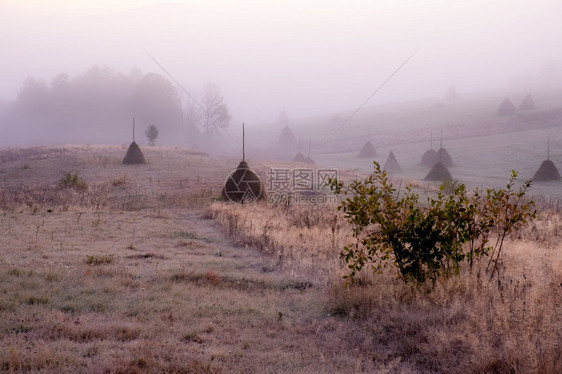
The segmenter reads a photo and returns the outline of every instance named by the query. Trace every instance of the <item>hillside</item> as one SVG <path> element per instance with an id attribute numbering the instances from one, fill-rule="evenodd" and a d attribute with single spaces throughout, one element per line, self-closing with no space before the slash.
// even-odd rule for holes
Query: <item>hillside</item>
<path id="1" fill-rule="evenodd" d="M 344 289 L 338 251 L 351 239 L 348 225 L 335 215 L 334 204 L 285 207 L 265 204 L 235 205 L 217 201 L 221 185 L 237 160 L 214 159 L 177 148 L 144 148 L 148 165 L 128 166 L 120 164 L 126 148 L 114 146 L 70 146 L 12 149 L 0 151 L 0 294 L 0 371 L 89 372 L 315 372 L 528 372 L 555 373 L 561 368 L 560 300 L 561 296 L 560 217 L 553 205 L 540 205 L 545 214 L 506 245 L 505 269 L 499 282 L 484 282 L 466 273 L 462 278 L 440 284 L 433 293 L 419 293 L 401 284 L 391 274 L 375 277 L 366 275 L 358 286 Z M 249 162 L 263 178 L 269 167 L 291 167 L 296 165 Z M 344 179 L 362 175 L 341 171 Z"/>

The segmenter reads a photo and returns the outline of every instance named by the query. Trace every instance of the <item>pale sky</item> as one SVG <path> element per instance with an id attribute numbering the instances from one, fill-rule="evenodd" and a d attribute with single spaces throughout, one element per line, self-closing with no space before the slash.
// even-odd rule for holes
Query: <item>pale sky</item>
<path id="1" fill-rule="evenodd" d="M 405 60 L 415 52 L 414 58 L 371 100 L 370 105 L 435 96 L 443 96 L 450 85 L 454 85 L 459 93 L 483 90 L 508 90 L 515 77 L 525 76 L 538 79 L 541 67 L 562 60 L 562 0 L 433 0 L 257 1 L 141 1 L 119 0 L 97 1 L 0 0 L 0 71 L 1 77 L 0 98 L 11 101 L 15 98 L 23 80 L 28 76 L 50 82 L 55 75 L 64 72 L 72 76 L 85 73 L 92 65 L 105 65 L 127 74 L 135 66 L 146 72 L 163 73 L 144 51 L 149 52 L 179 81 L 189 90 L 195 92 L 207 81 L 220 85 L 235 122 L 242 121 L 251 124 L 275 121 L 282 109 L 292 118 L 335 112 L 356 107 L 367 97 Z"/>

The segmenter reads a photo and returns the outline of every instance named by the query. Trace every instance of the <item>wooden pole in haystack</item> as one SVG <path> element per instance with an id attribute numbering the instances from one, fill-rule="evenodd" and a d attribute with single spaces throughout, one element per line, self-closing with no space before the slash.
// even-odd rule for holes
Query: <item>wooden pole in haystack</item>
<path id="1" fill-rule="evenodd" d="M 443 130 L 441 130 L 440 144 L 439 157 L 439 162 L 442 162 L 442 152 L 443 154 L 442 149 L 443 147 L 442 146 L 443 134 Z"/>
<path id="2" fill-rule="evenodd" d="M 432 146 L 432 132 L 430 132 L 430 149 L 432 150 L 433 149 Z"/>

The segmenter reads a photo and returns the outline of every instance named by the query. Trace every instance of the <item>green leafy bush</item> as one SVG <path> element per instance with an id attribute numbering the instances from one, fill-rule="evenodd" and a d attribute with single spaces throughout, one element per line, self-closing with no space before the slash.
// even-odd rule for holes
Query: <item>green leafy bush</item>
<path id="1" fill-rule="evenodd" d="M 408 186 L 403 194 L 396 190 L 378 163 L 374 162 L 375 169 L 373 174 L 363 181 L 355 180 L 347 186 L 335 179 L 330 181 L 330 186 L 334 192 L 346 196 L 338 208 L 352 226 L 355 242 L 344 247 L 340 256 L 346 263 L 350 271 L 345 277 L 353 282 L 357 274 L 367 265 L 379 274 L 388 263 L 395 267 L 404 282 L 420 285 L 459 273 L 461 264 L 465 261 L 469 263 L 471 271 L 475 262 L 487 256 L 486 270 L 492 278 L 498 271 L 504 240 L 507 235 L 535 217 L 534 202 L 523 199 L 532 182 L 525 182 L 516 193 L 513 188 L 517 175 L 514 170 L 504 190 L 487 189 L 485 194 L 479 188 L 468 194 L 463 184 L 453 186 L 451 194 L 444 194 L 446 186 L 442 185 L 436 197 L 428 197 L 425 204 L 420 201 L 420 197 Z M 491 234 L 496 235 L 490 244 Z"/>

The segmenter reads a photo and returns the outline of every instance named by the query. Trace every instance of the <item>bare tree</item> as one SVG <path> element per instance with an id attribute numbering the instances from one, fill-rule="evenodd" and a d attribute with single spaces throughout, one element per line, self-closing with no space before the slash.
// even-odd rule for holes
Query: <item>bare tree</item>
<path id="1" fill-rule="evenodd" d="M 228 127 L 231 117 L 226 104 L 218 86 L 212 83 L 207 83 L 201 90 L 197 98 L 190 95 L 183 102 L 183 128 L 185 139 L 200 147 L 203 144 L 214 144 L 220 137 L 220 128 Z"/>
<path id="2" fill-rule="evenodd" d="M 219 127 L 227 127 L 231 118 L 226 104 L 218 86 L 212 83 L 208 83 L 202 88 L 201 92 L 200 103 L 203 108 L 202 119 L 203 130 L 206 135 L 210 135 L 219 132 Z"/>
<path id="3" fill-rule="evenodd" d="M 196 129 L 200 127 L 203 119 L 202 112 L 203 112 L 201 108 L 195 100 L 189 97 L 183 103 L 183 116 L 185 125 L 189 131 Z"/>
<path id="4" fill-rule="evenodd" d="M 202 109 L 195 100 L 191 97 L 187 97 L 187 99 L 182 102 L 182 115 L 183 113 L 182 129 L 185 140 L 189 142 L 191 146 L 197 148 L 199 143 L 201 134 L 200 129 L 202 122 Z"/>

